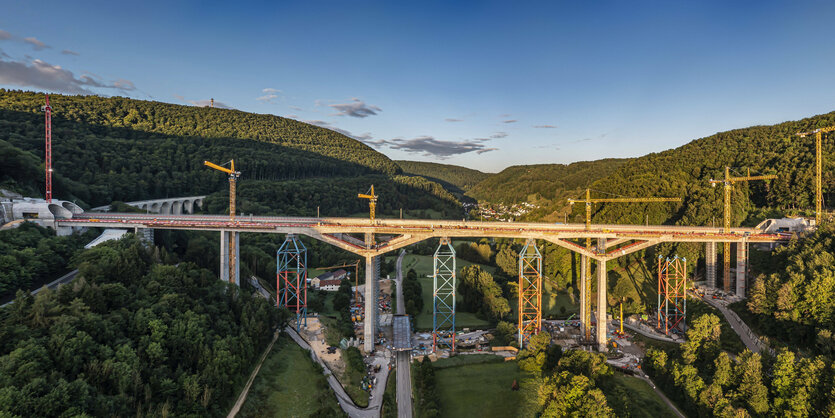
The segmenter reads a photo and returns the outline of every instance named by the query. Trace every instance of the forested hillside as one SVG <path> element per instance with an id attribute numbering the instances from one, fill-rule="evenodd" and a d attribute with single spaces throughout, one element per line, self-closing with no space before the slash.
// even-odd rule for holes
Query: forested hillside
<path id="1" fill-rule="evenodd" d="M 512 166 L 492 175 L 475 186 L 467 193 L 472 197 L 493 202 L 514 203 L 540 199 L 555 200 L 563 201 L 569 195 L 574 196 L 575 192 L 608 175 L 625 163 L 626 159 L 605 159 L 595 161 L 577 162 L 566 165 L 562 164 L 547 164 Z"/>
<path id="2" fill-rule="evenodd" d="M 78 261 L 79 276 L 72 284 L 60 286 L 57 292 L 46 290 L 33 297 L 20 291 L 13 305 L 0 309 L 0 416 L 225 416 L 258 356 L 272 337 L 274 329 L 286 318 L 286 311 L 280 311 L 264 299 L 252 296 L 218 280 L 215 275 L 190 263 L 161 264 L 156 253 L 131 236 L 84 252 Z"/>
<path id="3" fill-rule="evenodd" d="M 481 201 L 509 204 L 526 202 L 535 203 L 538 207 L 523 218 L 529 220 L 562 221 L 568 208 L 567 198 L 581 197 L 583 190 L 594 182 L 612 173 L 627 161 L 626 159 L 604 159 L 595 161 L 579 162 L 568 164 L 548 164 L 513 166 L 507 168 L 499 173 L 492 175 L 479 183 L 466 194 Z"/>
<path id="4" fill-rule="evenodd" d="M 108 204 L 114 200 L 125 201 L 174 196 L 220 193 L 228 187 L 225 176 L 202 165 L 204 160 L 222 163 L 234 158 L 242 174 L 239 191 L 250 198 L 251 208 L 267 207 L 274 213 L 304 210 L 309 214 L 324 203 L 309 199 L 279 200 L 259 200 L 260 195 L 274 195 L 283 183 L 304 179 L 315 188 L 334 191 L 346 199 L 366 190 L 373 183 L 379 188 L 398 191 L 396 196 L 381 196 L 383 213 L 399 211 L 400 203 L 409 203 L 408 209 L 433 209 L 445 215 L 458 214 L 454 197 L 432 182 L 396 176 L 401 169 L 390 159 L 358 141 L 330 130 L 277 116 L 252 114 L 235 110 L 186 106 L 121 98 L 53 95 L 53 151 L 55 196 L 89 206 Z M 43 124 L 43 94 L 0 89 L 0 186 L 29 195 L 42 194 Z M 352 178 L 351 189 L 336 189 L 330 179 Z M 333 211 L 332 215 L 349 215 Z"/>
<path id="5" fill-rule="evenodd" d="M 469 190 L 477 184 L 492 175 L 491 174 L 460 166 L 427 162 L 398 160 L 394 162 L 407 174 L 421 176 L 444 185 L 445 186 L 451 186 L 465 192 Z"/>

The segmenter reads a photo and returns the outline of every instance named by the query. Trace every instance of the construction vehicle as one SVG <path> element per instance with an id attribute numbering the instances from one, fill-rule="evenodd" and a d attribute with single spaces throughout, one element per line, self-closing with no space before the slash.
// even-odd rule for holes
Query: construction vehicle
<path id="1" fill-rule="evenodd" d="M 681 202 L 681 198 L 667 198 L 659 197 L 637 198 L 616 197 L 612 198 L 599 198 L 591 199 L 591 191 L 588 187 L 585 191 L 585 199 L 568 199 L 569 204 L 580 203 L 585 203 L 585 224 L 586 230 L 590 230 L 591 224 L 591 208 L 593 203 L 641 203 L 664 202 Z M 581 318 L 584 327 L 585 337 L 588 342 L 591 338 L 591 280 L 586 279 L 585 300 L 586 307 L 585 318 Z M 587 276 L 590 272 L 590 259 L 585 257 L 585 269 Z M 586 248 L 591 250 L 591 239 L 586 237 Z"/>
<path id="2" fill-rule="evenodd" d="M 835 131 L 835 126 L 830 126 L 807 132 L 799 132 L 795 135 L 802 137 L 805 137 L 814 133 L 816 141 L 816 164 L 815 187 L 816 219 L 816 225 L 820 225 L 822 218 L 822 206 L 823 202 L 822 193 L 822 137 L 824 133 Z"/>
<path id="3" fill-rule="evenodd" d="M 724 179 L 715 180 L 710 178 L 709 182 L 714 187 L 720 183 L 724 185 L 724 223 L 723 232 L 727 234 L 730 233 L 731 217 L 731 207 L 730 203 L 733 184 L 737 182 L 761 180 L 774 179 L 778 177 L 775 175 L 765 175 L 751 176 L 749 169 L 746 176 L 742 176 L 734 177 L 730 175 L 730 167 L 726 166 L 724 172 Z M 731 257 L 730 250 L 730 243 L 725 241 L 723 251 L 723 287 L 726 292 L 730 292 L 730 261 Z"/>
<path id="4" fill-rule="evenodd" d="M 365 194 L 358 194 L 358 198 L 368 199 L 369 201 L 370 220 L 373 222 L 375 218 L 375 214 L 376 204 L 378 196 L 375 194 L 373 185 L 371 185 L 370 190 Z"/>
<path id="5" fill-rule="evenodd" d="M 241 174 L 240 172 L 235 170 L 234 160 L 230 160 L 230 161 L 222 165 L 215 164 L 208 161 L 204 161 L 204 165 L 222 172 L 228 174 L 229 182 L 229 196 L 230 205 L 229 207 L 230 221 L 234 221 L 235 217 L 236 201 L 236 183 Z M 229 233 L 229 277 L 231 282 L 234 282 L 236 267 L 236 237 L 235 233 Z M 229 168 L 223 167 L 228 164 Z"/>

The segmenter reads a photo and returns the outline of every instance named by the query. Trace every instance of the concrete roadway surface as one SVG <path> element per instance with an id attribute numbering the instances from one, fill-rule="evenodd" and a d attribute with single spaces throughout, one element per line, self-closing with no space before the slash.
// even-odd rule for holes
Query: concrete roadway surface
<path id="1" fill-rule="evenodd" d="M 764 345 L 761 341 L 739 317 L 736 313 L 727 308 L 723 302 L 718 300 L 712 299 L 711 295 L 707 295 L 701 299 L 711 306 L 719 310 L 723 315 L 733 330 L 737 334 L 748 349 L 754 353 L 760 353 L 763 351 L 769 352 L 772 356 L 776 355 L 773 349 Z"/>
<path id="2" fill-rule="evenodd" d="M 293 327 L 289 326 L 284 329 L 296 343 L 303 348 L 310 351 L 312 359 L 320 364 L 323 368 L 329 384 L 334 392 L 341 408 L 352 418 L 376 418 L 380 416 L 380 410 L 389 370 L 387 357 L 380 355 L 374 357 L 373 364 L 381 366 L 381 371 L 377 375 L 377 384 L 372 391 L 372 395 L 367 408 L 361 408 L 354 404 L 350 397 L 328 367 L 311 348 L 307 342 L 297 333 Z"/>
<path id="3" fill-rule="evenodd" d="M 78 270 L 76 269 L 57 279 L 50 283 L 45 285 L 48 289 L 54 290 L 61 284 L 66 284 L 73 280 L 78 273 Z M 30 292 L 33 296 L 38 294 L 43 288 L 43 286 L 39 288 Z M 0 305 L 0 307 L 3 307 L 13 303 L 13 300 Z"/>
<path id="4" fill-rule="evenodd" d="M 396 381 L 396 401 L 398 408 L 398 418 L 412 418 L 412 401 L 411 397 L 412 393 L 410 373 L 411 355 L 411 351 L 401 351 L 396 353 L 396 368 L 397 372 Z M 396 262 L 396 272 L 397 314 L 401 315 L 405 314 L 405 305 L 402 285 L 403 281 L 402 262 L 406 251 L 402 249 Z"/>

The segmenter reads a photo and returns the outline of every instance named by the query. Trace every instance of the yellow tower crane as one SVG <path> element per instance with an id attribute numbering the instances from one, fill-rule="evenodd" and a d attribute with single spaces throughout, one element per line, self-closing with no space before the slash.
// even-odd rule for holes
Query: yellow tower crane
<path id="1" fill-rule="evenodd" d="M 369 192 L 366 194 L 358 194 L 358 198 L 369 199 L 369 203 L 370 219 L 373 223 L 375 216 L 376 204 L 378 196 L 375 194 L 373 185 L 371 185 Z"/>
<path id="2" fill-rule="evenodd" d="M 835 131 L 835 126 L 831 126 L 829 127 L 820 128 L 809 132 L 798 132 L 796 135 L 803 137 L 813 134 L 815 135 L 816 143 L 816 164 L 815 187 L 816 225 L 820 225 L 822 218 L 822 205 L 823 201 L 822 194 L 822 137 L 824 133 Z"/>
<path id="3" fill-rule="evenodd" d="M 215 164 L 208 161 L 204 161 L 204 165 L 222 172 L 228 174 L 229 182 L 229 188 L 230 204 L 229 208 L 230 220 L 234 220 L 235 216 L 236 202 L 236 180 L 240 177 L 241 173 L 235 170 L 234 160 L 230 160 L 229 162 L 222 165 Z M 229 237 L 229 274 L 230 282 L 233 283 L 236 277 L 236 257 L 235 234 L 230 232 Z M 229 164 L 229 168 L 223 167 L 223 165 L 226 165 Z"/>
<path id="4" fill-rule="evenodd" d="M 749 181 L 773 179 L 778 177 L 775 175 L 767 175 L 751 176 L 749 169 L 746 176 L 734 177 L 730 175 L 730 167 L 725 166 L 724 179 L 715 180 L 711 178 L 709 181 L 713 187 L 720 183 L 724 184 L 724 233 L 729 233 L 731 224 L 731 203 L 730 205 L 732 187 L 734 183 L 738 182 Z M 730 262 L 731 258 L 729 242 L 725 242 L 723 250 L 723 287 L 726 292 L 730 292 Z"/>
<path id="5" fill-rule="evenodd" d="M 569 204 L 580 203 L 585 203 L 585 224 L 586 230 L 590 230 L 591 224 L 591 208 L 593 203 L 640 203 L 663 202 L 681 202 L 681 198 L 667 198 L 659 197 L 637 198 L 591 198 L 591 191 L 587 188 L 585 192 L 585 199 L 568 199 Z M 583 322 L 586 339 L 590 339 L 591 335 L 590 321 L 591 317 L 591 280 L 587 279 L 585 292 L 586 298 L 585 302 L 587 307 L 585 312 L 586 318 L 582 318 Z M 588 276 L 590 270 L 589 259 L 586 257 L 586 264 L 585 269 Z M 590 238 L 586 238 L 586 248 L 591 249 L 591 242 Z"/>

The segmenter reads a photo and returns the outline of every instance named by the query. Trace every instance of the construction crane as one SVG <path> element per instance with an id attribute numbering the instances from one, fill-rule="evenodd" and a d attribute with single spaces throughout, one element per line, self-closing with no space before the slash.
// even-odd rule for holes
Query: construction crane
<path id="1" fill-rule="evenodd" d="M 590 230 L 591 224 L 591 212 L 592 204 L 597 203 L 641 203 L 664 202 L 681 202 L 681 198 L 666 198 L 660 197 L 638 198 L 626 198 L 622 197 L 614 198 L 591 198 L 591 190 L 587 188 L 585 192 L 585 199 L 568 199 L 569 204 L 580 203 L 585 203 L 585 224 L 586 230 Z M 586 297 L 585 303 L 587 308 L 585 312 L 587 318 L 582 318 L 585 334 L 587 340 L 591 339 L 591 330 L 590 326 L 591 312 L 591 280 L 586 279 L 586 289 L 585 293 Z M 585 269 L 588 275 L 590 271 L 590 261 L 587 256 Z M 591 249 L 591 242 L 590 238 L 586 238 L 586 248 Z"/>
<path id="2" fill-rule="evenodd" d="M 204 165 L 222 172 L 228 174 L 229 182 L 229 194 L 230 204 L 229 209 L 230 217 L 230 221 L 234 221 L 236 204 L 236 183 L 241 174 L 240 172 L 235 170 L 234 159 L 222 165 L 215 164 L 208 161 L 204 161 Z M 229 233 L 229 274 L 230 282 L 236 281 L 236 237 L 235 233 Z M 229 168 L 223 167 L 228 164 Z"/>
<path id="3" fill-rule="evenodd" d="M 751 176 L 749 169 L 746 176 L 734 177 L 730 175 L 730 167 L 725 166 L 724 179 L 715 180 L 711 178 L 709 181 L 713 187 L 720 183 L 724 185 L 724 226 L 723 230 L 726 234 L 730 232 L 731 220 L 731 207 L 730 203 L 732 187 L 734 183 L 738 182 L 749 181 L 773 179 L 778 177 L 775 175 L 765 175 Z M 723 286 L 726 292 L 730 292 L 730 243 L 724 243 L 723 260 Z"/>
<path id="4" fill-rule="evenodd" d="M 370 219 L 373 222 L 375 218 L 375 214 L 376 204 L 378 196 L 375 194 L 373 185 L 372 184 L 368 193 L 366 194 L 358 194 L 358 198 L 369 199 L 369 203 Z"/>
<path id="5" fill-rule="evenodd" d="M 359 267 L 361 260 L 357 260 L 353 263 L 348 264 L 348 263 L 340 265 L 318 268 L 320 270 L 330 270 L 340 268 L 354 267 L 355 271 L 355 300 L 358 300 L 358 295 L 359 293 L 357 289 L 358 287 Z"/>
<path id="6" fill-rule="evenodd" d="M 47 93 L 45 100 L 45 106 L 41 107 L 45 114 L 45 199 L 47 203 L 52 203 L 52 198 L 52 131 L 51 122 L 52 108 L 49 102 L 49 96 Z"/>
<path id="7" fill-rule="evenodd" d="M 230 160 L 230 161 L 222 165 L 215 164 L 208 161 L 204 161 L 204 165 L 217 170 L 228 174 L 230 190 L 229 194 L 230 196 L 230 207 L 229 205 L 230 220 L 234 220 L 236 205 L 236 180 L 240 177 L 241 173 L 235 170 L 234 160 Z M 223 167 L 229 163 L 230 168 Z"/>
<path id="8" fill-rule="evenodd" d="M 822 138 L 824 133 L 835 131 L 835 126 L 830 126 L 822 128 L 807 132 L 799 132 L 795 135 L 802 137 L 805 137 L 814 133 L 816 141 L 816 164 L 815 187 L 816 225 L 820 225 L 822 218 L 822 205 L 823 201 L 822 194 Z"/>

